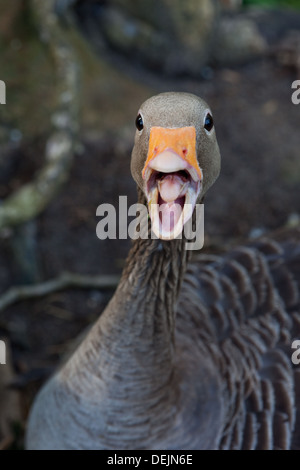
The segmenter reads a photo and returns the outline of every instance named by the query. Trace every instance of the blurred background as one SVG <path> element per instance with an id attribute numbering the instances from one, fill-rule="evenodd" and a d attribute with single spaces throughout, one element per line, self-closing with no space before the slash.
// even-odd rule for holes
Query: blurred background
<path id="1" fill-rule="evenodd" d="M 205 250 L 221 251 L 234 244 L 281 228 L 298 224 L 300 211 L 300 107 L 291 103 L 292 82 L 300 78 L 300 0 L 161 0 L 154 2 L 149 0 L 15 0 L 0 3 L 0 79 L 6 83 L 6 104 L 0 104 L 0 339 L 6 343 L 6 365 L 0 365 L 0 449 L 22 449 L 28 410 L 40 386 L 55 369 L 75 338 L 98 317 L 112 294 L 130 247 L 130 240 L 99 240 L 96 236 L 96 209 L 100 203 L 111 203 L 118 207 L 119 195 L 128 195 L 128 204 L 136 202 L 136 189 L 130 173 L 130 157 L 135 130 L 134 121 L 141 102 L 154 94 L 166 91 L 188 91 L 203 97 L 212 107 L 222 158 L 221 176 L 205 198 Z M 70 289 L 63 287 L 72 282 L 79 285 Z M 69 272 L 72 276 L 61 278 L 63 272 Z M 44 283 L 56 278 L 52 285 Z"/>

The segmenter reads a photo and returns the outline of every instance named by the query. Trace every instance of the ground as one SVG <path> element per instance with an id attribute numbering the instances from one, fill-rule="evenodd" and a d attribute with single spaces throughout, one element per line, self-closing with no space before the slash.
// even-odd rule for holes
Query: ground
<path id="1" fill-rule="evenodd" d="M 222 170 L 219 179 L 209 191 L 205 200 L 205 249 L 220 251 L 253 236 L 271 232 L 285 225 L 297 222 L 300 211 L 300 199 L 298 195 L 300 180 L 299 137 L 300 107 L 291 102 L 291 83 L 300 77 L 295 66 L 282 66 L 275 48 L 271 48 L 263 58 L 230 68 L 210 68 L 210 80 L 183 78 L 161 81 L 155 76 L 146 79 L 124 73 L 120 81 L 120 71 L 100 60 L 92 79 L 83 75 L 84 99 L 81 106 L 82 125 L 76 155 L 68 183 L 49 207 L 28 229 L 35 232 L 35 249 L 37 270 L 42 281 L 59 275 L 63 270 L 89 274 L 120 274 L 130 245 L 129 240 L 99 240 L 96 235 L 96 209 L 100 203 L 113 203 L 117 208 L 119 195 L 128 195 L 128 205 L 136 201 L 136 189 L 130 173 L 130 155 L 133 142 L 135 116 L 141 102 L 153 94 L 167 90 L 188 91 L 203 97 L 210 105 L 213 112 L 222 159 Z M 55 368 L 75 337 L 98 317 L 113 292 L 73 289 L 50 295 L 46 298 L 19 302 L 0 313 L 0 337 L 8 338 L 11 347 L 14 372 L 13 387 L 19 391 L 22 413 L 20 437 L 10 445 L 22 447 L 22 435 L 29 407 L 37 390 Z M 4 232 L 0 240 L 0 287 L 2 293 L 11 286 L 25 281 L 13 260 L 11 238 L 19 235 L 14 232 Z M 39 165 L 44 142 L 42 137 L 34 141 L 27 141 L 17 153 L 11 153 L 15 163 L 12 170 L 15 180 L 27 178 Z"/>

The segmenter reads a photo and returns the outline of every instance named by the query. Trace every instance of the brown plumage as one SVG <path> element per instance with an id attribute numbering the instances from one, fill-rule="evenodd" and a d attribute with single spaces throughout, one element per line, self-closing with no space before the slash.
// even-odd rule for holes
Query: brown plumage
<path id="1" fill-rule="evenodd" d="M 48 448 L 53 449 L 275 449 L 300 448 L 300 367 L 292 363 L 292 341 L 300 338 L 300 303 L 299 299 L 300 259 L 299 230 L 288 234 L 283 242 L 265 238 L 235 249 L 223 256 L 197 255 L 190 261 L 191 252 L 186 250 L 185 238 L 167 240 L 166 230 L 155 239 L 138 239 L 134 241 L 119 285 L 108 306 L 74 354 L 40 392 L 33 407 L 28 426 L 27 447 L 34 449 Z M 218 176 L 220 165 L 220 156 L 208 106 L 196 96 L 180 93 L 160 94 L 147 101 L 140 109 L 144 128 L 137 131 L 132 158 L 132 173 L 138 185 L 139 202 L 150 207 L 149 198 L 156 194 L 156 185 L 152 189 L 150 175 L 158 179 L 168 197 L 168 184 L 175 193 L 187 179 L 190 199 L 199 201 Z M 196 178 L 192 165 L 181 156 L 174 157 L 176 177 L 169 180 L 155 168 L 167 163 L 172 169 L 172 152 L 157 160 L 149 154 L 149 179 L 142 177 L 148 150 L 149 137 L 153 126 L 168 128 L 194 127 L 196 131 L 196 154 L 203 177 Z M 194 178 L 194 182 L 183 170 L 178 170 L 183 164 Z"/>

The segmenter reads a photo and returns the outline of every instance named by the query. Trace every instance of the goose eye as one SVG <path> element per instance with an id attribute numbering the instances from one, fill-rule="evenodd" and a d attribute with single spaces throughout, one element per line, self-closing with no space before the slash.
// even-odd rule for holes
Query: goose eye
<path id="1" fill-rule="evenodd" d="M 214 123 L 213 125 L 213 119 L 210 113 L 208 113 L 205 118 L 204 124 L 204 128 L 209 132 L 213 127 Z"/>
<path id="2" fill-rule="evenodd" d="M 138 114 L 136 118 L 135 124 L 137 129 L 140 131 L 142 130 L 144 126 L 143 121 L 143 119 L 141 115 L 142 114 Z"/>

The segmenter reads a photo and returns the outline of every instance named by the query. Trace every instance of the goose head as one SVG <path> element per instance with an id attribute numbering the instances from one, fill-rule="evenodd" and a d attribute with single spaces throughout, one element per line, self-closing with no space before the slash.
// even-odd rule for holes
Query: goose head
<path id="1" fill-rule="evenodd" d="M 136 132 L 131 161 L 131 170 L 133 178 L 146 197 L 152 230 L 158 238 L 165 240 L 176 238 L 181 235 L 184 226 L 191 218 L 196 204 L 200 202 L 208 189 L 218 177 L 220 170 L 220 155 L 211 110 L 205 101 L 190 93 L 167 92 L 154 96 L 143 103 L 137 114 L 136 121 Z"/>

